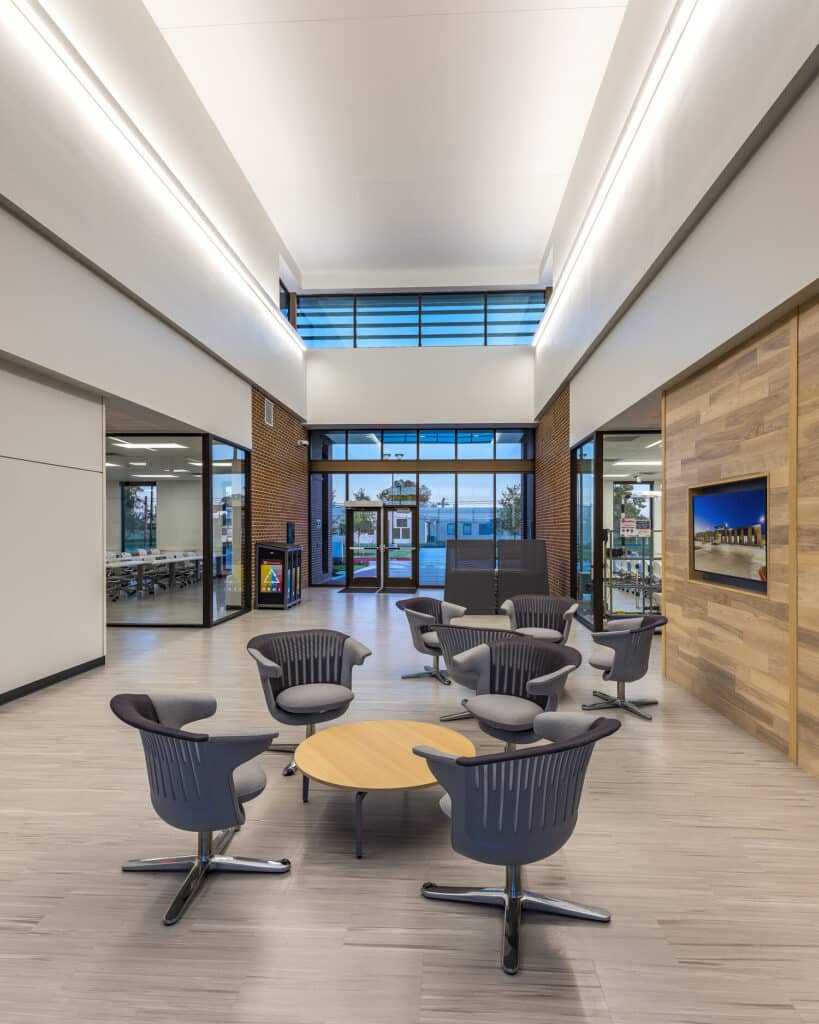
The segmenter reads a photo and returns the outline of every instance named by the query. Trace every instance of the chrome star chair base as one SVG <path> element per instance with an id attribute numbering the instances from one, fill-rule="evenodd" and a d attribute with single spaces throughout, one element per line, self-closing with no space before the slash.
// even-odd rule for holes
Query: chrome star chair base
<path id="1" fill-rule="evenodd" d="M 433 655 L 433 665 L 425 665 L 423 670 L 418 672 L 412 673 L 402 674 L 401 679 L 417 679 L 432 678 L 445 685 L 450 685 L 451 682 L 448 676 L 440 667 L 440 657 L 437 655 Z"/>
<path id="2" fill-rule="evenodd" d="M 641 710 L 644 707 L 658 705 L 658 700 L 642 699 L 628 700 L 625 695 L 625 682 L 618 682 L 617 686 L 618 692 L 616 698 L 602 691 L 594 690 L 593 695 L 599 698 L 598 702 L 583 704 L 583 710 L 623 709 L 643 719 L 651 721 L 653 716 Z"/>
<path id="3" fill-rule="evenodd" d="M 500 907 L 504 911 L 501 961 L 504 972 L 508 974 L 516 974 L 519 968 L 519 937 L 522 911 L 531 911 L 602 923 L 610 922 L 610 913 L 606 910 L 532 892 L 523 889 L 521 866 L 506 866 L 506 882 L 504 887 L 489 887 L 485 888 L 440 886 L 432 883 L 424 883 L 421 890 L 423 896 L 430 899 Z"/>
<path id="4" fill-rule="evenodd" d="M 290 861 L 284 858 L 278 860 L 225 856 L 224 852 L 240 828 L 234 827 L 216 832 L 198 832 L 197 850 L 194 854 L 169 857 L 154 857 L 128 861 L 121 867 L 124 872 L 146 871 L 151 872 L 189 872 L 163 918 L 163 922 L 167 927 L 178 922 L 196 897 L 206 876 L 212 872 L 264 873 L 281 874 L 290 872 Z"/>

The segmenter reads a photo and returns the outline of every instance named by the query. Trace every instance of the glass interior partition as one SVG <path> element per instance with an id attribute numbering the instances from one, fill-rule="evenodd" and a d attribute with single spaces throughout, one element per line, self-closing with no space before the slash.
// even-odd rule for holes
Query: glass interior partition
<path id="1" fill-rule="evenodd" d="M 213 585 L 212 604 L 212 621 L 217 622 L 246 609 L 248 605 L 248 573 L 247 474 L 247 454 L 244 449 L 214 439 L 211 444 L 211 463 L 212 481 L 211 508 L 212 542 L 211 568 Z"/>
<path id="2" fill-rule="evenodd" d="M 204 620 L 202 437 L 198 435 L 127 435 L 109 435 L 106 439 L 106 616 L 108 625 L 151 626 L 202 625 Z"/>
<path id="3" fill-rule="evenodd" d="M 638 433 L 607 433 L 602 436 L 602 520 L 603 540 L 602 589 L 602 616 L 633 615 L 659 611 L 662 591 L 662 471 L 663 449 L 661 436 L 655 432 Z"/>
<path id="4" fill-rule="evenodd" d="M 573 525 L 573 595 L 579 604 L 578 613 L 588 623 L 593 623 L 595 616 L 595 566 L 594 562 L 595 496 L 595 439 L 590 439 L 574 449 L 572 455 L 574 510 Z"/>

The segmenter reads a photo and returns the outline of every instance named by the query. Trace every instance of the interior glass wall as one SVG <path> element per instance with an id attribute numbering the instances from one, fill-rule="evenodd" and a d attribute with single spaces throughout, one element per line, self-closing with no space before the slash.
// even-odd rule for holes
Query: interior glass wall
<path id="1" fill-rule="evenodd" d="M 603 545 L 602 587 L 603 615 L 633 615 L 659 611 L 662 586 L 662 440 L 657 433 L 605 433 L 602 438 L 602 511 Z"/>
<path id="2" fill-rule="evenodd" d="M 112 625 L 202 625 L 204 612 L 203 533 L 203 500 L 202 483 L 203 445 L 201 436 L 173 435 L 119 435 L 106 437 L 106 572 L 107 622 Z"/>
<path id="3" fill-rule="evenodd" d="M 244 449 L 219 441 L 212 441 L 212 486 L 211 507 L 212 537 L 213 621 L 217 622 L 246 609 L 248 605 L 248 582 L 247 478 L 246 453 Z"/>
<path id="4" fill-rule="evenodd" d="M 594 470 L 595 443 L 593 439 L 580 445 L 573 451 L 574 497 L 574 569 L 573 594 L 579 605 L 579 613 L 590 622 L 594 617 L 594 578 L 595 574 L 593 537 L 595 525 L 595 475 Z"/>

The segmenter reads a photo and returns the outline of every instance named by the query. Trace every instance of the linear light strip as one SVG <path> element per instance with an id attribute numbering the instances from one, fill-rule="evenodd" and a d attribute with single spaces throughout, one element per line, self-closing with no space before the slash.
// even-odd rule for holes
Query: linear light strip
<path id="1" fill-rule="evenodd" d="M 84 91 L 152 172 L 238 276 L 271 315 L 275 316 L 278 327 L 284 326 L 287 337 L 303 351 L 306 346 L 285 319 L 276 303 L 197 203 L 88 64 L 76 50 L 59 27 L 42 7 L 38 0 L 10 0 L 13 6 L 75 79 Z"/>
<path id="2" fill-rule="evenodd" d="M 693 13 L 698 0 L 679 0 L 651 66 L 645 78 L 598 187 L 573 243 L 568 257 L 532 343 L 536 347 L 543 338 L 546 326 L 585 248 L 613 186 L 616 181 Z"/>

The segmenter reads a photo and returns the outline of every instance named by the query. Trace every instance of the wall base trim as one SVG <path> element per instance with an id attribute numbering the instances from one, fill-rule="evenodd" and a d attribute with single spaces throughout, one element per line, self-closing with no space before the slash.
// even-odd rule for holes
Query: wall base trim
<path id="1" fill-rule="evenodd" d="M 89 661 L 76 665 L 53 674 L 4 692 L 0 694 L 0 705 L 4 704 L 50 686 L 98 667 L 104 666 L 106 662 L 104 655 Z"/>

